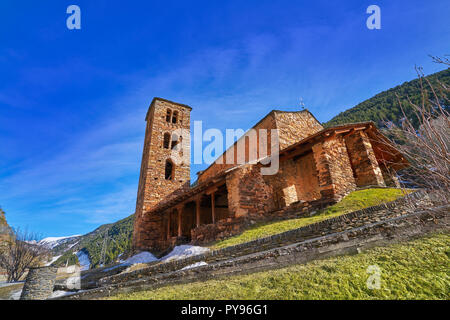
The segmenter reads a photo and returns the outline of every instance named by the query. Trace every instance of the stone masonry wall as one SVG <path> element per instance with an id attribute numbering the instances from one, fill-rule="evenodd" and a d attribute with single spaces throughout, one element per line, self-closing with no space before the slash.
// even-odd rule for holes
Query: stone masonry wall
<path id="1" fill-rule="evenodd" d="M 284 211 L 274 212 L 278 210 L 284 210 L 292 206 L 297 207 L 297 203 L 304 203 L 308 206 L 297 209 L 314 209 L 314 202 L 318 200 L 323 201 L 327 200 L 338 201 L 350 192 L 356 189 L 355 181 L 345 142 L 342 136 L 334 136 L 313 145 L 311 151 L 297 157 L 291 158 L 281 162 L 278 172 L 273 175 L 262 175 L 260 171 L 262 165 L 244 165 L 231 172 L 227 176 L 228 201 L 230 216 L 226 221 L 218 223 L 214 226 L 210 225 L 201 226 L 192 231 L 192 242 L 199 244 L 237 234 L 243 231 L 251 222 L 272 220 L 285 213 Z"/>
<path id="2" fill-rule="evenodd" d="M 362 227 L 371 223 L 378 223 L 388 219 L 400 217 L 409 213 L 425 209 L 431 205 L 428 199 L 428 195 L 421 190 L 391 202 L 363 209 L 329 219 L 303 227 L 267 237 L 197 255 L 183 259 L 160 264 L 151 265 L 144 269 L 138 270 L 125 274 L 119 274 L 100 280 L 102 284 L 117 283 L 123 281 L 127 281 L 148 275 L 153 275 L 178 270 L 186 266 L 202 261 L 209 263 L 211 261 L 220 261 L 225 260 L 231 257 L 236 257 L 251 254 L 256 252 L 311 239 L 340 232 L 354 228 Z"/>
<path id="3" fill-rule="evenodd" d="M 273 188 L 273 195 L 275 207 L 277 209 L 281 209 L 297 202 L 304 202 L 317 200 L 321 198 L 319 186 L 318 173 L 315 162 L 314 157 L 312 152 L 309 152 L 299 157 L 289 159 L 280 163 L 279 171 L 274 175 L 269 175 L 263 176 L 265 183 Z"/>
<path id="4" fill-rule="evenodd" d="M 323 199 L 332 199 L 339 200 L 351 191 L 356 189 L 356 185 L 346 147 L 343 138 L 340 136 L 325 139 L 325 141 L 315 144 L 312 148 L 318 173 L 320 193 L 321 193 Z"/>
<path id="5" fill-rule="evenodd" d="M 22 291 L 20 299 L 23 300 L 44 300 L 50 297 L 53 292 L 56 276 L 57 271 L 57 267 L 41 267 L 39 268 L 30 268 Z"/>
<path id="6" fill-rule="evenodd" d="M 319 131 L 323 129 L 321 125 L 308 110 L 293 112 L 274 111 L 269 114 L 253 127 L 257 132 L 257 139 L 256 150 L 249 149 L 249 144 L 246 140 L 245 147 L 245 159 L 247 163 L 262 157 L 259 148 L 259 129 L 268 129 L 267 147 L 269 149 L 265 152 L 270 156 L 271 144 L 271 138 L 270 129 L 278 129 L 279 143 L 280 150 L 281 150 Z M 238 142 L 225 151 L 223 155 L 201 174 L 199 178 L 199 183 L 209 178 L 224 170 L 235 166 L 239 164 L 236 157 Z M 226 163 L 227 153 L 234 153 L 234 161 L 231 165 Z M 253 152 L 258 155 L 256 159 L 252 159 L 250 156 Z"/>
<path id="7" fill-rule="evenodd" d="M 253 254 L 237 256 L 228 255 L 228 259 L 221 259 L 212 252 L 209 256 L 209 260 L 205 260 L 206 255 L 197 256 L 186 259 L 158 265 L 128 273 L 105 278 L 100 281 L 101 287 L 85 292 L 63 297 L 63 299 L 84 299 L 105 296 L 115 293 L 154 289 L 162 286 L 234 275 L 282 267 L 293 264 L 304 263 L 313 260 L 343 254 L 356 253 L 371 247 L 379 245 L 385 245 L 397 241 L 404 241 L 431 232 L 449 229 L 449 206 L 420 211 L 416 211 L 393 217 L 367 223 L 359 227 L 347 227 L 340 231 L 306 240 L 298 241 L 287 245 L 282 242 L 272 249 L 261 248 Z M 208 261 L 208 265 L 191 269 L 181 270 L 181 269 L 199 259 L 203 261 Z"/>
<path id="8" fill-rule="evenodd" d="M 187 190 L 190 184 L 190 160 L 180 163 L 174 163 L 174 177 L 170 180 L 165 180 L 165 174 L 166 160 L 171 159 L 171 155 L 172 151 L 171 146 L 165 148 L 163 143 L 165 133 L 173 134 L 175 130 L 184 130 L 189 133 L 190 127 L 190 107 L 168 101 L 163 99 L 155 98 L 150 107 L 146 118 L 147 124 L 144 142 L 144 147 L 142 159 L 135 216 L 135 224 L 133 238 L 133 242 L 135 249 L 144 248 L 155 239 L 144 238 L 149 234 L 147 230 L 158 230 L 161 226 L 158 221 L 155 223 L 154 219 L 144 218 L 145 212 L 152 208 L 157 204 L 163 200 L 167 200 Z M 166 116 L 169 109 L 173 115 L 176 111 L 178 113 L 176 121 L 167 121 Z M 181 138 L 190 141 L 187 135 Z"/>
<path id="9" fill-rule="evenodd" d="M 231 216 L 237 218 L 244 216 L 254 216 L 261 215 L 274 209 L 275 208 L 272 195 L 273 193 L 273 187 L 267 184 L 264 180 L 260 171 L 261 167 L 258 165 L 245 165 L 227 175 L 226 179 L 228 194 L 228 201 L 229 211 Z"/>
<path id="10" fill-rule="evenodd" d="M 376 158 L 371 144 L 365 132 L 359 131 L 346 137 L 345 140 L 355 177 L 356 185 L 361 186 L 374 185 L 385 186 L 385 184 L 382 173 Z"/>
<path id="11" fill-rule="evenodd" d="M 323 127 L 308 110 L 303 110 L 305 111 L 293 112 L 275 111 L 274 114 L 275 115 L 276 127 L 279 131 L 279 136 L 280 150 L 281 150 L 314 134 L 322 130 Z"/>
<path id="12" fill-rule="evenodd" d="M 246 139 L 245 144 L 245 158 L 246 162 L 253 161 L 257 160 L 259 156 L 260 152 L 259 147 L 259 129 L 267 129 L 268 134 L 269 136 L 267 140 L 267 155 L 270 155 L 271 145 L 271 136 L 270 129 L 276 129 L 276 124 L 275 119 L 273 113 L 271 113 L 268 115 L 252 128 L 256 130 L 256 139 L 257 142 L 255 146 L 253 146 L 257 148 L 250 149 L 249 138 L 242 137 L 230 147 L 209 167 L 200 175 L 198 180 L 200 183 L 214 176 L 220 172 L 227 169 L 234 167 L 239 164 L 237 156 L 238 152 L 238 141 Z M 227 157 L 228 157 L 233 159 L 232 163 L 227 163 Z M 256 154 L 257 158 L 252 160 L 251 156 L 252 154 Z"/>

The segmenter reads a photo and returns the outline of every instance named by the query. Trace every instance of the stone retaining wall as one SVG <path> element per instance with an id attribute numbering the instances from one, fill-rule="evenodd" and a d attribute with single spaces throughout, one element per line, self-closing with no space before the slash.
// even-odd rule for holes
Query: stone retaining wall
<path id="1" fill-rule="evenodd" d="M 132 278 L 125 278 L 119 283 L 64 297 L 64 299 L 89 299 L 103 297 L 113 294 L 153 289 L 164 286 L 223 277 L 272 269 L 294 264 L 305 263 L 312 260 L 325 258 L 342 254 L 357 253 L 374 246 L 390 244 L 394 242 L 409 240 L 427 233 L 442 230 L 449 230 L 450 223 L 449 218 L 450 205 L 417 212 L 390 218 L 385 220 L 307 240 L 297 243 L 218 262 L 187 270 L 179 270 L 136 279 Z"/>
<path id="2" fill-rule="evenodd" d="M 299 228 L 263 238 L 197 255 L 183 259 L 162 263 L 156 263 L 151 264 L 146 268 L 126 273 L 119 274 L 104 278 L 99 281 L 99 285 L 105 285 L 122 282 L 125 279 L 129 280 L 135 278 L 169 272 L 177 270 L 200 261 L 211 262 L 217 262 L 223 260 L 277 247 L 317 237 L 358 227 L 368 224 L 403 215 L 415 208 L 426 207 L 426 193 L 422 191 L 417 191 L 397 200 L 387 203 L 356 211 Z"/>

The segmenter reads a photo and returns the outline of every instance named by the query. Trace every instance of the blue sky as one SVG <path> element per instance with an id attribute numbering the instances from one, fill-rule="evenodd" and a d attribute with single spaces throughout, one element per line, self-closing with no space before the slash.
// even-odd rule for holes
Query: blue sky
<path id="1" fill-rule="evenodd" d="M 415 78 L 414 65 L 423 66 L 427 74 L 443 69 L 430 61 L 428 54 L 440 55 L 449 54 L 450 32 L 448 1 L 264 1 L 87 1 L 31 1 L 13 0 L 0 2 L 0 204 L 6 212 L 9 223 L 15 227 L 26 227 L 45 236 L 58 236 L 87 233 L 102 223 L 113 222 L 134 212 L 145 124 L 144 117 L 151 99 L 158 96 L 193 106 L 192 120 L 202 120 L 204 128 L 249 128 L 272 109 L 298 110 L 300 97 L 321 122 L 382 91 Z M 67 30 L 66 25 L 66 7 L 76 3 L 81 9 L 81 30 Z M 376 3 L 381 9 L 381 30 L 366 29 L 366 7 Z M 192 166 L 192 177 L 203 166 Z"/>

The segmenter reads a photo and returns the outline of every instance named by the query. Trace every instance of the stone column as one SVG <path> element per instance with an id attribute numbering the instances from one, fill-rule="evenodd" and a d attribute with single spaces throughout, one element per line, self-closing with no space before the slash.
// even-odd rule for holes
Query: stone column
<path id="1" fill-rule="evenodd" d="M 181 237 L 182 235 L 182 208 L 183 207 L 179 206 L 176 208 L 178 215 L 178 237 Z"/>
<path id="2" fill-rule="evenodd" d="M 215 222 L 215 192 L 212 192 L 211 195 L 211 206 L 212 220 L 213 225 Z"/>
<path id="3" fill-rule="evenodd" d="M 322 199 L 331 199 L 338 201 L 344 196 L 356 188 L 350 161 L 344 141 L 342 137 L 338 135 L 334 135 L 327 139 L 312 146 L 315 163 L 318 174 L 319 185 L 319 189 Z"/>
<path id="4" fill-rule="evenodd" d="M 384 165 L 380 165 L 380 167 L 383 177 L 384 181 L 387 186 L 399 188 L 401 187 L 400 183 L 396 174 L 394 170 L 393 169 L 389 169 Z"/>
<path id="5" fill-rule="evenodd" d="M 200 197 L 199 197 L 195 199 L 196 207 L 196 227 L 199 227 L 200 225 L 200 199 L 201 201 Z"/>
<path id="6" fill-rule="evenodd" d="M 171 214 L 169 211 L 168 215 L 168 219 L 167 232 L 167 239 L 170 239 L 171 237 L 171 229 L 170 231 L 171 227 L 170 229 L 171 225 Z"/>
<path id="7" fill-rule="evenodd" d="M 44 300 L 50 297 L 53 292 L 56 277 L 57 267 L 50 266 L 46 267 L 30 268 L 22 291 L 20 299 L 23 300 Z"/>
<path id="8" fill-rule="evenodd" d="M 385 184 L 381 170 L 374 153 L 372 146 L 368 137 L 364 131 L 358 131 L 353 134 L 346 136 L 345 140 L 354 173 L 357 186 L 360 187 L 372 185 L 385 186 Z"/>

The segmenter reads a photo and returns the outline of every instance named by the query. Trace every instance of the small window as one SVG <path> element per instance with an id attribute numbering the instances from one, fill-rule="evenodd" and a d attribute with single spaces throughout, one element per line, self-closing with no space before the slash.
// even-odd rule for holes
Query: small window
<path id="1" fill-rule="evenodd" d="M 169 160 L 166 161 L 165 170 L 165 179 L 168 180 L 173 180 L 174 178 L 174 168 L 173 163 Z"/>
<path id="2" fill-rule="evenodd" d="M 178 117 L 178 111 L 174 111 L 173 114 L 172 119 L 172 123 L 175 124 L 177 123 Z"/>
<path id="3" fill-rule="evenodd" d="M 172 111 L 169 109 L 167 109 L 166 118 L 166 122 L 169 122 L 170 123 L 172 115 Z"/>
<path id="4" fill-rule="evenodd" d="M 171 138 L 170 133 L 165 133 L 164 135 L 163 142 L 163 146 L 165 149 L 169 149 L 170 143 Z"/>

